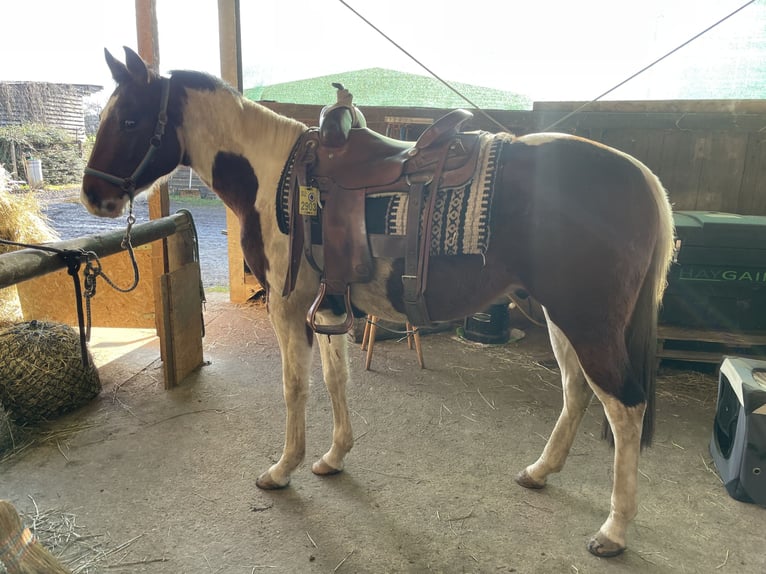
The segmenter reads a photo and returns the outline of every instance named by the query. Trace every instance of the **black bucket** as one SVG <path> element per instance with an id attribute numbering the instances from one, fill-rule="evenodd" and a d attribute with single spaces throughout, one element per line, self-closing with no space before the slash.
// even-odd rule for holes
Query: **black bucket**
<path id="1" fill-rule="evenodd" d="M 465 318 L 464 323 L 464 330 L 463 337 L 468 340 L 488 344 L 500 344 L 507 343 L 510 339 L 510 316 L 508 302 L 503 302 L 492 305 L 483 312 L 473 314 Z"/>

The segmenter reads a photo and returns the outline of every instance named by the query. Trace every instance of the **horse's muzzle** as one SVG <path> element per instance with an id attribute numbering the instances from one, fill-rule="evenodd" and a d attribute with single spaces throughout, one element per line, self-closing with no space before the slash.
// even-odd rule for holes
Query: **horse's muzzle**
<path id="1" fill-rule="evenodd" d="M 91 214 L 101 217 L 117 218 L 122 214 L 127 203 L 127 196 L 113 197 L 102 199 L 95 190 L 92 185 L 84 185 L 81 194 L 81 201 Z"/>

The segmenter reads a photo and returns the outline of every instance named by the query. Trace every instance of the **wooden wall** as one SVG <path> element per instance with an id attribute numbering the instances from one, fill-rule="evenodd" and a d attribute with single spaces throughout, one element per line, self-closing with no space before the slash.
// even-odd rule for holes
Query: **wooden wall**
<path id="1" fill-rule="evenodd" d="M 207 187 L 205 183 L 201 180 L 196 172 L 185 166 L 179 166 L 170 176 L 167 181 L 168 186 L 168 190 L 171 195 L 183 195 L 186 190 L 195 190 L 193 196 L 206 199 L 216 199 L 217 197 L 214 192 Z"/>
<path id="2" fill-rule="evenodd" d="M 84 141 L 85 137 L 84 110 L 83 97 L 101 90 L 100 86 L 73 84 L 61 84 L 42 82 L 0 82 L 0 125 L 18 125 L 28 123 L 40 123 L 59 127 L 67 131 L 78 141 Z"/>
<path id="3" fill-rule="evenodd" d="M 539 131 L 555 131 L 572 133 L 599 141 L 637 157 L 658 175 L 667 189 L 675 210 L 701 210 L 720 211 L 752 215 L 766 215 L 766 101 L 758 100 L 738 101 L 724 100 L 706 101 L 598 102 L 575 114 L 550 130 L 549 126 L 580 106 L 579 102 L 556 102 L 536 103 L 532 111 L 487 111 L 490 115 L 517 135 Z M 385 133 L 387 119 L 407 117 L 436 119 L 448 111 L 429 108 L 363 108 L 370 129 Z M 266 106 L 310 125 L 316 125 L 321 107 L 263 102 Z M 465 128 L 498 131 L 499 127 L 475 111 L 474 117 Z"/>

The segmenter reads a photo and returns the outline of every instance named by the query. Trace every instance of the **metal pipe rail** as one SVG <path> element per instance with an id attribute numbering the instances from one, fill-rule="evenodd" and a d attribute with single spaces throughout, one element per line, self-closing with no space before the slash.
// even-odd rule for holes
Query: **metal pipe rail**
<path id="1" fill-rule="evenodd" d="M 56 253 L 38 250 L 33 248 L 26 248 L 0 255 L 0 289 L 68 267 L 66 261 Z M 176 233 L 193 229 L 192 218 L 188 212 L 182 211 L 172 215 L 144 223 L 134 225 L 131 231 L 131 243 L 135 247 L 168 237 Z M 124 231 L 117 231 L 98 235 L 87 236 L 68 240 L 45 243 L 45 247 L 51 247 L 62 250 L 82 250 L 94 252 L 99 258 L 125 251 L 121 244 L 124 237 Z"/>

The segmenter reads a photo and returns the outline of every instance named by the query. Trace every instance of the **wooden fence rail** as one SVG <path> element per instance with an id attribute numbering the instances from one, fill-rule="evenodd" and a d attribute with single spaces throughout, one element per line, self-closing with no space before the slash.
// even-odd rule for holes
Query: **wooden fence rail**
<path id="1" fill-rule="evenodd" d="M 0 289 L 55 271 L 66 268 L 67 264 L 58 254 L 31 248 L 26 248 L 0 255 Z M 135 225 L 131 231 L 132 246 L 137 247 L 164 238 L 180 232 L 192 229 L 192 220 L 187 212 L 181 212 L 167 217 Z M 92 251 L 100 258 L 115 254 L 125 250 L 121 245 L 124 237 L 124 231 L 116 231 L 100 235 L 88 236 L 68 240 L 46 243 L 45 246 L 63 250 L 79 250 Z"/>

